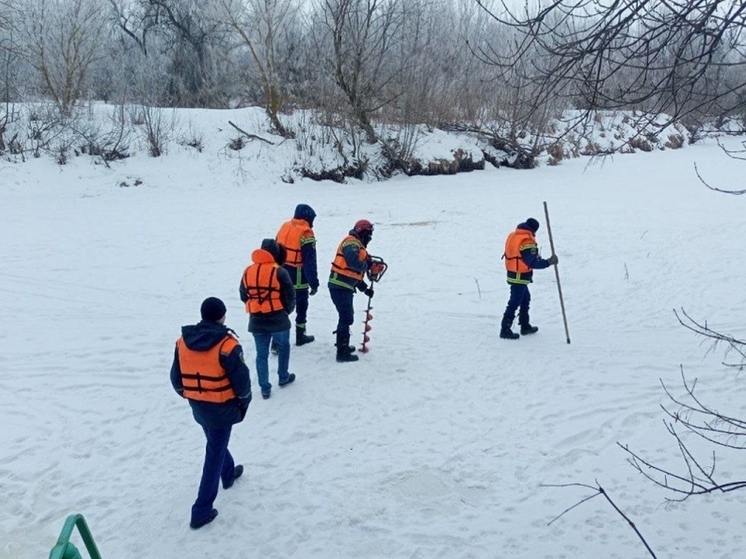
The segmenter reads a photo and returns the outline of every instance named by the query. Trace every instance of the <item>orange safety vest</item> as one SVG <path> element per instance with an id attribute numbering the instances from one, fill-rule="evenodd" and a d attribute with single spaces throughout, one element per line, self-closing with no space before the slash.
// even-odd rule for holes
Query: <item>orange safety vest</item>
<path id="1" fill-rule="evenodd" d="M 178 357 L 180 366 L 184 397 L 192 400 L 215 403 L 222 403 L 237 398 L 226 372 L 220 363 L 220 355 L 228 356 L 239 343 L 232 335 L 226 335 L 222 341 L 207 351 L 196 351 L 188 348 L 182 337 L 177 340 Z"/>
<path id="2" fill-rule="evenodd" d="M 521 251 L 530 248 L 537 248 L 536 240 L 534 234 L 529 230 L 517 229 L 507 236 L 504 255 L 506 268 L 508 272 L 512 272 L 518 275 L 527 273 L 533 270 L 526 264 L 521 256 Z"/>
<path id="3" fill-rule="evenodd" d="M 261 249 L 254 252 L 252 256 L 255 263 L 247 267 L 242 279 L 248 298 L 245 304 L 246 312 L 253 314 L 265 314 L 285 309 L 281 300 L 281 288 L 277 273 L 279 266 L 267 251 Z"/>
<path id="4" fill-rule="evenodd" d="M 352 235 L 348 235 L 338 246 L 337 252 L 331 268 L 333 274 L 336 273 L 359 281 L 363 280 L 364 273 L 350 268 L 347 263 L 343 253 L 343 248 L 350 244 L 355 244 L 359 246 L 359 261 L 364 263 L 368 258 L 368 254 L 361 241 Z"/>
<path id="5" fill-rule="evenodd" d="M 285 247 L 287 252 L 286 264 L 297 268 L 302 265 L 302 256 L 301 249 L 303 245 L 315 242 L 314 233 L 305 220 L 295 218 L 282 225 L 276 237 L 277 242 Z"/>

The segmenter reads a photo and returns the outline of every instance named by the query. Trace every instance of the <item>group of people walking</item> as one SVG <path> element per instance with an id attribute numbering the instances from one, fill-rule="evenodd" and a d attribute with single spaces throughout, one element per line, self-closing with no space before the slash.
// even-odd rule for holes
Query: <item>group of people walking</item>
<path id="1" fill-rule="evenodd" d="M 235 464 L 228 447 L 232 425 L 242 422 L 252 398 L 251 382 L 242 349 L 234 332 L 225 325 L 226 306 L 219 298 L 209 297 L 202 302 L 200 323 L 182 327 L 182 335 L 177 342 L 170 377 L 174 390 L 189 401 L 195 419 L 202 428 L 207 439 L 204 466 L 197 498 L 192 508 L 190 527 L 197 529 L 211 522 L 218 514 L 213 505 L 221 483 L 226 490 L 243 474 L 243 466 Z M 295 311 L 295 344 L 301 346 L 314 342 L 315 338 L 306 332 L 309 298 L 318 292 L 319 284 L 315 234 L 312 230 L 316 212 L 308 204 L 298 204 L 292 219 L 282 224 L 275 238 L 265 238 L 251 256 L 252 263 L 244 269 L 239 286 L 239 296 L 249 316 L 248 329 L 255 341 L 257 378 L 263 399 L 271 398 L 272 385 L 269 379 L 269 351 L 277 354 L 278 387 L 284 387 L 294 382 L 297 375 L 289 372 L 291 315 Z M 328 283 L 329 292 L 338 314 L 336 333 L 336 360 L 341 363 L 358 361 L 354 346 L 350 346 L 350 327 L 354 321 L 353 297 L 357 290 L 372 298 L 374 288 L 365 282 L 366 273 L 374 273 L 381 264 L 373 260 L 366 250 L 375 230 L 370 220 L 362 219 L 357 221 L 339 245 L 331 267 Z"/>
<path id="2" fill-rule="evenodd" d="M 234 332 L 225 325 L 226 306 L 219 298 L 209 297 L 201 304 L 201 322 L 182 327 L 182 335 L 177 341 L 170 376 L 174 390 L 189 401 L 195 419 L 206 435 L 205 459 L 196 501 L 192 506 L 190 528 L 197 529 L 215 520 L 218 512 L 213 506 L 221 483 L 226 490 L 244 473 L 244 466 L 235 464 L 228 447 L 232 426 L 243 420 L 252 399 L 251 382 L 242 349 Z M 316 214 L 308 204 L 298 204 L 292 219 L 282 224 L 275 238 L 266 238 L 252 254 L 252 263 L 244 270 L 239 287 L 239 295 L 249 315 L 248 331 L 252 333 L 256 349 L 256 369 L 258 382 L 263 399 L 271 398 L 272 386 L 269 380 L 269 353 L 274 350 L 278 357 L 278 386 L 283 387 L 295 382 L 296 375 L 289 372 L 291 314 L 295 312 L 295 342 L 298 347 L 312 342 L 316 339 L 307 333 L 307 314 L 310 298 L 318 292 L 319 285 L 316 246 L 313 225 Z M 357 221 L 338 246 L 331 268 L 327 286 L 338 314 L 335 345 L 337 363 L 358 361 L 354 346 L 350 346 L 350 327 L 354 321 L 353 297 L 357 290 L 371 298 L 374 294 L 372 284 L 365 283 L 365 277 L 374 278 L 384 270 L 385 265 L 367 251 L 375 227 L 369 220 L 362 219 Z M 529 322 L 530 285 L 533 269 L 542 269 L 557 263 L 556 254 L 545 260 L 539 256 L 535 235 L 539 227 L 537 219 L 529 218 L 507 237 L 504 254 L 510 298 L 501 322 L 500 337 L 513 340 L 521 336 L 511 331 L 517 310 L 521 335 L 533 334 L 539 330 Z"/>

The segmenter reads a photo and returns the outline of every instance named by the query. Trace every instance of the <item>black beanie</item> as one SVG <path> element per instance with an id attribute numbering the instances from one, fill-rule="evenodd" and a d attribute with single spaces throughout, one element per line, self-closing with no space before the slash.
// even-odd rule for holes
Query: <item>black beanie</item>
<path id="1" fill-rule="evenodd" d="M 276 262 L 280 261 L 281 253 L 280 246 L 275 239 L 269 238 L 264 238 L 261 244 L 261 249 L 262 249 L 270 253 Z"/>
<path id="2" fill-rule="evenodd" d="M 226 307 L 221 299 L 214 297 L 209 297 L 203 301 L 200 311 L 203 320 L 217 322 L 226 315 Z"/>
<path id="3" fill-rule="evenodd" d="M 525 223 L 531 229 L 534 234 L 538 231 L 540 225 L 538 221 L 537 220 L 533 218 L 528 218 Z"/>

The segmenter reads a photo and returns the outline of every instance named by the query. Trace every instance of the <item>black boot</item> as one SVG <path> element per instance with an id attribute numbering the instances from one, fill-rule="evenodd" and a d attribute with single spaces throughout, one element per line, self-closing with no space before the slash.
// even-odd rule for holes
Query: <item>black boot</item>
<path id="1" fill-rule="evenodd" d="M 358 361 L 358 356 L 352 354 L 354 347 L 349 346 L 349 339 L 350 337 L 349 330 L 345 331 L 338 330 L 336 344 L 337 349 L 336 360 L 338 362 L 351 362 Z"/>
<path id="2" fill-rule="evenodd" d="M 307 325 L 303 324 L 304 325 L 296 325 L 296 345 L 301 346 L 312 342 L 316 339 L 314 336 L 306 335 L 305 330 Z"/>
<path id="3" fill-rule="evenodd" d="M 353 345 L 348 345 L 349 351 L 351 353 L 355 353 L 356 351 L 356 347 Z M 333 331 L 333 334 L 337 334 L 337 330 Z M 335 344 L 335 348 L 337 346 L 336 342 Z"/>
<path id="4" fill-rule="evenodd" d="M 507 339 L 512 340 L 519 339 L 519 334 L 512 332 L 512 324 L 515 316 L 504 315 L 501 324 L 501 328 L 499 337 L 503 339 Z"/>
<path id="5" fill-rule="evenodd" d="M 538 331 L 538 327 L 531 326 L 529 316 L 528 308 L 525 307 L 520 310 L 519 314 L 520 334 L 523 335 L 528 335 L 536 333 Z"/>

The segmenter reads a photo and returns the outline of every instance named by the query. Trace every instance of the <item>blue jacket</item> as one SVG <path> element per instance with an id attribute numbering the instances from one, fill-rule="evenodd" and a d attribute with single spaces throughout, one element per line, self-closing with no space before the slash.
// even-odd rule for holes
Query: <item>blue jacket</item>
<path id="1" fill-rule="evenodd" d="M 342 242 L 339 249 L 347 265 L 352 270 L 364 274 L 367 272 L 369 265 L 369 259 L 360 260 L 360 253 L 361 247 L 365 248 L 360 240 L 359 236 L 354 230 L 350 230 L 349 235 L 354 237 L 354 241 Z M 364 291 L 369 286 L 363 281 L 335 272 L 333 268 L 329 278 L 328 287 L 331 289 L 346 289 Z"/>

